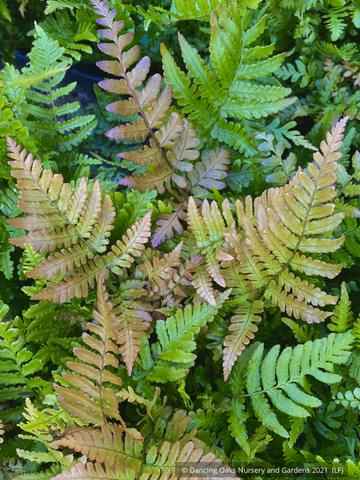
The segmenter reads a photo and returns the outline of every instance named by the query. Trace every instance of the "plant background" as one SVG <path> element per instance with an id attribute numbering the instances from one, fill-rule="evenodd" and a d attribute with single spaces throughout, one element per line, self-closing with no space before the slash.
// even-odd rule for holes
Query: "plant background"
<path id="1" fill-rule="evenodd" d="M 29 398 L 40 411 L 56 402 L 51 377 L 60 375 L 75 346 L 83 346 L 81 335 L 96 301 L 96 292 L 92 291 L 86 299 L 76 299 L 64 307 L 70 321 L 59 320 L 55 327 L 49 319 L 60 315 L 60 308 L 41 320 L 29 298 L 38 286 L 23 273 L 38 264 L 35 252 L 16 250 L 8 241 L 19 233 L 5 221 L 20 215 L 17 205 L 17 191 L 8 166 L 5 136 L 9 136 L 41 158 L 45 167 L 63 175 L 65 181 L 77 187 L 83 175 L 92 182 L 99 180 L 102 191 L 110 195 L 118 213 L 111 240 L 118 238 L 152 207 L 154 221 L 167 209 L 166 202 L 170 195 L 160 197 L 155 190 L 142 194 L 116 183 L 132 173 L 141 174 L 146 170 L 116 156 L 135 148 L 133 141 L 115 141 L 104 136 L 105 132 L 124 122 L 125 118 L 105 110 L 105 106 L 119 97 L 94 85 L 93 91 L 79 82 L 71 89 L 71 71 L 76 69 L 103 78 L 95 63 L 105 58 L 95 45 L 101 40 L 97 30 L 95 11 L 87 0 L 42 1 L 0 0 L 0 49 L 2 56 L 0 111 L 0 152 L 1 170 L 0 227 L 1 301 L 10 307 L 4 318 L 11 318 L 17 329 L 19 348 L 30 352 L 34 361 L 42 360 L 40 381 Z M 240 123 L 253 146 L 253 152 L 248 154 L 220 139 L 212 140 L 201 136 L 203 148 L 228 147 L 231 151 L 231 162 L 225 188 L 220 192 L 212 190 L 205 195 L 209 201 L 260 196 L 267 188 L 281 186 L 294 175 L 298 166 L 305 168 L 332 125 L 345 116 L 350 116 L 346 129 L 338 174 L 338 188 L 346 193 L 338 202 L 351 213 L 333 236 L 345 235 L 344 247 L 330 255 L 330 262 L 344 264 L 342 272 L 332 280 L 312 280 L 330 295 L 342 296 L 341 329 L 333 331 L 345 332 L 358 317 L 360 310 L 358 271 L 360 266 L 358 211 L 358 158 L 355 153 L 360 143 L 359 111 L 360 103 L 360 54 L 358 42 L 360 23 L 360 3 L 346 0 L 300 2 L 293 0 L 262 2 L 238 2 L 242 14 L 252 11 L 251 26 L 267 14 L 267 27 L 255 44 L 263 47 L 276 41 L 273 55 L 285 53 L 284 61 L 276 71 L 259 80 L 260 84 L 290 89 L 295 101 L 287 107 L 265 117 L 242 119 Z M 288 461 L 299 462 L 337 459 L 352 462 L 355 474 L 359 460 L 358 403 L 358 352 L 353 350 L 351 368 L 340 370 L 346 380 L 332 390 L 324 390 L 320 382 L 313 388 L 323 403 L 301 428 L 293 421 L 292 432 L 299 430 L 298 442 L 286 451 L 281 437 L 275 435 L 270 444 L 268 431 L 261 427 L 253 435 L 254 453 L 270 462 L 280 455 Z M 177 36 L 178 30 L 208 65 L 211 15 L 204 15 L 192 1 L 128 1 L 110 0 L 110 6 L 118 10 L 118 19 L 125 20 L 124 31 L 135 31 L 134 44 L 140 44 L 141 54 L 151 57 L 151 74 L 164 71 L 160 45 L 165 44 L 179 68 L 191 79 Z M 210 446 L 214 444 L 228 454 L 242 451 L 227 426 L 226 402 L 215 396 L 222 384 L 213 380 L 221 375 L 221 340 L 226 329 L 222 322 L 232 311 L 220 311 L 207 340 L 200 336 L 196 363 L 186 378 L 186 383 L 169 383 L 161 387 L 173 409 L 180 406 L 191 412 L 190 426 L 199 430 L 198 438 Z M 9 379 L 5 374 L 0 381 L 6 386 L 0 396 L 0 416 L 5 423 L 6 441 L 0 451 L 3 464 L 0 476 L 10 478 L 20 474 L 40 474 L 39 479 L 52 463 L 22 456 L 17 450 L 46 452 L 44 438 L 23 438 L 19 425 L 24 419 L 26 389 L 15 396 L 9 394 Z M 40 75 L 41 61 L 34 57 L 25 69 L 15 52 L 28 57 L 36 38 L 41 38 L 37 25 L 49 41 L 58 42 L 59 52 L 54 46 L 54 63 L 46 67 L 71 66 L 70 70 L 54 74 L 54 89 L 61 89 L 53 107 L 58 123 L 74 122 L 66 132 L 73 137 L 63 144 L 48 117 L 48 130 L 41 129 L 38 122 L 45 121 L 33 107 L 37 100 L 35 86 L 12 83 L 22 75 Z M 271 306 L 267 311 L 255 340 L 265 343 L 267 351 L 277 344 L 284 348 L 330 334 L 324 324 L 309 326 L 282 325 L 280 309 Z M 127 403 L 125 416 L 136 424 L 139 404 Z M 167 239 L 159 248 L 162 253 L 171 252 L 180 238 L 176 233 L 173 240 Z M 279 142 L 283 142 L 285 164 L 270 149 Z M 144 387 L 136 393 L 150 401 L 153 397 L 153 389 Z M 181 110 L 181 94 L 175 92 L 173 107 Z M 7 326 L 4 322 L 1 338 L 6 339 Z M 135 381 L 129 378 L 127 386 L 135 387 Z M 273 142 L 259 133 L 273 135 Z M 232 458 L 243 461 L 241 452 Z M 290 152 L 296 155 L 296 164 L 290 156 Z M 214 344 L 208 349 L 209 338 Z M 126 375 L 122 364 L 119 371 Z"/>

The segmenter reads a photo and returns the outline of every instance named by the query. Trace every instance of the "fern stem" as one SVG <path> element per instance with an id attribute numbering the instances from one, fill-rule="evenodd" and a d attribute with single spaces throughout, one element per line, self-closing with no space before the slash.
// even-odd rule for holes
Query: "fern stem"
<path id="1" fill-rule="evenodd" d="M 119 61 L 123 77 L 125 80 L 129 90 L 137 106 L 139 112 L 144 121 L 145 125 L 158 148 L 161 152 L 166 163 L 171 170 L 174 171 L 173 167 L 160 143 L 156 137 L 154 132 L 149 123 L 137 97 L 133 88 L 132 87 L 131 83 L 128 78 L 127 73 L 123 65 L 121 52 L 117 44 L 118 56 L 118 61 Z M 110 27 L 112 30 L 112 22 Z"/>

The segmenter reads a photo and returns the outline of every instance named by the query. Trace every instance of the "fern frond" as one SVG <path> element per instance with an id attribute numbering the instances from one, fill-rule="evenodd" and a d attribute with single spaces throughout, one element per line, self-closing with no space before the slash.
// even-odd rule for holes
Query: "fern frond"
<path id="1" fill-rule="evenodd" d="M 341 271 L 341 265 L 333 265 L 311 257 L 312 252 L 328 253 L 335 251 L 342 245 L 345 237 L 329 238 L 328 232 L 336 228 L 342 221 L 343 214 L 334 212 L 336 207 L 331 202 L 336 196 L 335 188 L 337 161 L 341 155 L 337 151 L 340 147 L 347 118 L 336 124 L 327 135 L 327 142 L 321 142 L 321 152 L 314 153 L 314 163 L 308 165 L 307 173 L 300 170 L 285 187 L 269 190 L 252 203 L 252 198 L 246 197 L 244 206 L 239 199 L 235 204 L 241 233 L 239 233 L 226 200 L 223 204 L 223 212 L 229 227 L 225 227 L 225 223 L 213 202 L 211 214 L 206 199 L 200 216 L 194 201 L 190 198 L 188 208 L 188 223 L 190 232 L 194 235 L 198 250 L 204 257 L 204 263 L 197 266 L 192 283 L 203 298 L 214 306 L 215 300 L 211 278 L 221 285 L 233 289 L 233 295 L 241 295 L 250 302 L 239 306 L 239 315 L 235 315 L 231 321 L 230 335 L 225 338 L 224 365 L 226 380 L 237 357 L 253 336 L 263 308 L 261 301 L 263 297 L 284 312 L 309 323 L 323 322 L 331 313 L 314 307 L 335 304 L 337 299 L 297 276 L 296 272 L 332 278 Z M 216 253 L 225 241 L 228 246 L 226 252 Z M 257 301 L 255 316 L 249 307 Z M 219 255 L 220 264 L 215 263 L 216 255 Z M 226 255 L 237 259 L 228 261 Z"/>
<path id="2" fill-rule="evenodd" d="M 95 425 L 105 425 L 108 417 L 122 421 L 118 411 L 118 401 L 112 388 L 103 386 L 108 382 L 115 385 L 121 386 L 122 380 L 106 368 L 110 366 L 117 368 L 119 363 L 116 357 L 118 350 L 116 343 L 118 335 L 117 331 L 118 323 L 115 316 L 112 312 L 112 305 L 108 301 L 109 296 L 104 290 L 104 268 L 100 273 L 97 291 L 97 303 L 98 311 L 93 310 L 93 316 L 96 323 L 87 323 L 87 329 L 101 339 L 99 340 L 87 333 L 83 334 L 82 338 L 88 348 L 74 348 L 74 355 L 83 363 L 75 362 L 68 362 L 67 366 L 73 373 L 62 372 L 62 377 L 72 388 L 55 385 L 55 389 L 58 394 L 59 405 L 68 413 L 76 418 L 89 422 Z M 89 349 L 96 350 L 96 354 Z"/>
<path id="3" fill-rule="evenodd" d="M 75 60 L 80 61 L 82 53 L 92 54 L 92 47 L 88 44 L 82 43 L 85 41 L 89 43 L 97 41 L 97 37 L 92 19 L 91 13 L 84 9 L 91 9 L 83 3 L 77 4 L 72 0 L 67 2 L 62 2 L 64 7 L 72 8 L 72 16 L 65 10 L 59 11 L 54 15 L 47 15 L 42 22 L 42 27 L 51 38 L 57 41 L 65 50 L 64 54 L 73 57 Z M 54 4 L 55 2 L 48 2 L 46 10 L 51 10 L 50 3 L 52 3 L 54 10 L 58 10 L 59 6 L 55 9 Z"/>
<path id="4" fill-rule="evenodd" d="M 156 222 L 158 226 L 155 230 L 151 241 L 153 247 L 157 247 L 161 243 L 165 241 L 165 237 L 167 237 L 171 240 L 174 235 L 174 229 L 180 236 L 183 232 L 183 227 L 181 223 L 180 224 L 180 219 L 184 219 L 186 216 L 184 209 L 186 205 L 186 196 L 181 203 L 172 203 L 173 213 L 160 213 L 159 218 Z"/>
<path id="5" fill-rule="evenodd" d="M 342 282 L 341 287 L 341 294 L 340 299 L 338 303 L 335 307 L 333 314 L 331 318 L 331 321 L 328 325 L 328 329 L 333 332 L 344 333 L 350 329 L 352 325 L 354 319 L 351 310 L 351 302 L 347 291 L 345 282 Z"/>
<path id="6" fill-rule="evenodd" d="M 112 260 L 113 270 L 121 274 L 121 268 L 129 268 L 134 261 L 134 257 L 138 257 L 141 255 L 141 251 L 145 249 L 144 245 L 148 240 L 150 236 L 150 231 L 152 210 L 150 210 L 144 217 L 127 230 L 127 235 L 123 235 L 122 241 L 118 240 L 115 245 L 112 246 L 112 251 L 107 256 Z"/>
<path id="7" fill-rule="evenodd" d="M 324 14 L 325 21 L 326 27 L 330 30 L 331 34 L 331 41 L 335 41 L 339 39 L 343 33 L 346 27 L 346 23 L 344 19 L 348 17 L 349 13 L 348 8 L 332 8 Z"/>
<path id="8" fill-rule="evenodd" d="M 229 430 L 231 435 L 246 453 L 248 455 L 250 455 L 250 447 L 247 428 L 246 427 L 246 421 L 248 417 L 244 402 L 244 398 L 240 396 L 245 395 L 245 388 L 244 381 L 247 365 L 256 348 L 256 344 L 252 344 L 244 351 L 241 358 L 241 362 L 236 362 L 229 378 L 230 391 L 235 395 L 239 396 L 232 399 L 232 408 L 229 416 L 228 417 Z"/>
<path id="9" fill-rule="evenodd" d="M 196 195 L 207 193 L 211 190 L 211 186 L 218 190 L 225 188 L 226 184 L 220 181 L 227 176 L 226 165 L 230 164 L 230 158 L 229 160 L 230 153 L 228 150 L 217 148 L 216 151 L 210 151 L 208 156 L 206 155 L 202 156 L 201 162 L 197 162 L 194 169 L 189 172 L 188 176 L 191 183 L 191 194 Z"/>
<path id="10" fill-rule="evenodd" d="M 143 287 L 144 283 L 139 280 L 129 280 L 121 283 L 118 294 L 114 299 L 114 307 L 113 311 L 116 316 L 118 326 L 117 329 L 118 334 L 117 338 L 117 342 L 119 346 L 119 351 L 127 368 L 128 374 L 131 375 L 134 363 L 139 351 L 139 347 L 141 343 L 142 333 L 149 328 L 151 317 L 149 313 L 154 309 L 146 300 L 140 298 L 146 295 L 146 291 Z"/>
<path id="11" fill-rule="evenodd" d="M 35 22 L 36 39 L 29 54 L 30 64 L 22 71 L 28 76 L 34 76 L 39 78 L 39 82 L 30 90 L 26 94 L 28 102 L 21 104 L 21 109 L 29 115 L 24 123 L 31 131 L 36 131 L 37 136 L 41 139 L 41 149 L 52 151 L 57 154 L 59 152 L 69 150 L 91 134 L 97 123 L 94 115 L 79 116 L 67 121 L 62 121 L 61 117 L 77 111 L 80 107 L 78 101 L 60 106 L 56 106 L 55 102 L 60 96 L 67 95 L 75 88 L 76 82 L 64 87 L 56 88 L 63 78 L 70 62 L 64 58 L 64 54 L 66 49 L 60 46 L 58 41 L 48 36 L 44 29 Z M 54 69 L 54 74 L 45 82 L 39 77 L 50 68 Z"/>
<path id="12" fill-rule="evenodd" d="M 127 430 L 114 424 L 111 429 L 107 426 L 102 426 L 101 431 L 89 430 L 68 435 L 64 438 L 52 443 L 52 445 L 68 447 L 87 456 L 90 461 L 84 466 L 81 462 L 68 471 L 64 471 L 53 478 L 57 480 L 77 478 L 116 478 L 123 479 L 134 478 L 144 475 L 155 480 L 161 477 L 174 477 L 175 473 L 175 465 L 180 465 L 185 461 L 195 465 L 207 464 L 211 468 L 226 468 L 218 457 L 219 453 L 205 453 L 202 448 L 196 448 L 194 436 L 196 431 L 186 434 L 185 431 L 190 419 L 183 410 L 179 410 L 169 419 L 172 410 L 164 407 L 159 413 L 154 424 L 147 425 L 140 433 L 134 429 Z M 147 447 L 148 435 L 153 431 L 158 433 L 157 443 Z M 166 423 L 166 430 L 160 427 Z M 159 433 L 159 428 L 165 433 Z M 144 432 L 145 438 L 140 434 Z M 230 479 L 235 480 L 235 476 Z"/>
<path id="13" fill-rule="evenodd" d="M 298 343 L 304 343 L 313 339 L 314 335 L 314 328 L 309 326 L 310 325 L 299 325 L 294 321 L 288 318 L 282 318 L 281 321 L 287 325 L 292 331 Z M 316 335 L 315 338 L 317 338 Z"/>
<path id="14" fill-rule="evenodd" d="M 184 62 L 188 72 L 188 76 L 180 70 L 164 45 L 160 45 L 166 82 L 171 85 L 183 113 L 188 115 L 203 138 L 214 138 L 226 143 L 248 156 L 254 152 L 254 145 L 239 123 L 243 119 L 262 118 L 294 104 L 295 98 L 285 98 L 291 93 L 289 89 L 278 87 L 272 87 L 249 81 L 270 75 L 278 69 L 284 58 L 284 53 L 268 58 L 273 53 L 274 45 L 250 47 L 259 37 L 265 29 L 266 16 L 262 18 L 255 26 L 246 30 L 248 16 L 244 16 L 239 22 L 234 19 L 241 16 L 241 8 L 234 1 L 229 9 L 220 3 L 217 15 L 213 12 L 211 23 L 210 54 L 211 64 L 207 66 L 196 50 L 179 33 L 179 41 Z"/>
<path id="15" fill-rule="evenodd" d="M 104 43 L 99 44 L 99 50 L 117 60 L 103 61 L 97 63 L 98 67 L 108 73 L 123 78 L 119 80 L 106 80 L 100 83 L 101 87 L 112 92 L 125 93 L 131 97 L 127 100 L 116 101 L 107 106 L 108 110 L 116 114 L 132 117 L 137 115 L 136 119 L 108 131 L 106 135 L 111 138 L 138 142 L 140 140 L 144 141 L 149 135 L 150 145 L 141 149 L 119 154 L 119 156 L 140 165 L 156 165 L 155 169 L 139 176 L 128 177 L 118 182 L 124 185 L 139 189 L 142 193 L 156 187 L 160 193 L 164 191 L 164 184 L 171 190 L 171 180 L 182 188 L 186 185 L 176 170 L 182 171 L 183 163 L 180 158 L 182 153 L 188 158 L 183 150 L 184 137 L 179 140 L 178 148 L 174 150 L 174 155 L 170 158 L 168 150 L 173 150 L 180 135 L 184 130 L 184 120 L 178 113 L 174 112 L 166 119 L 172 100 L 172 90 L 170 86 L 166 86 L 160 94 L 161 84 L 161 76 L 157 74 L 153 75 L 143 89 L 139 89 L 146 78 L 150 68 L 150 60 L 147 56 L 143 58 L 128 72 L 129 67 L 139 59 L 140 53 L 139 47 L 135 46 L 124 52 L 124 48 L 131 44 L 134 37 L 133 33 L 117 36 L 124 26 L 124 22 L 114 22 L 115 13 L 109 11 L 109 6 L 98 0 L 93 0 L 92 3 L 96 9 L 96 13 L 102 17 L 98 22 L 108 28 L 99 30 L 100 35 L 116 44 Z M 198 144 L 190 141 L 188 148 Z"/>
<path id="16" fill-rule="evenodd" d="M 331 334 L 327 337 L 310 342 L 303 345 L 298 345 L 293 349 L 288 347 L 280 353 L 280 345 L 275 345 L 263 358 L 264 345 L 260 344 L 256 347 L 247 363 L 247 369 L 245 374 L 245 367 L 237 367 L 232 371 L 230 384 L 234 397 L 241 402 L 243 410 L 245 397 L 249 396 L 255 415 L 263 425 L 284 438 L 289 438 L 289 433 L 280 422 L 277 412 L 294 417 L 303 418 L 310 416 L 309 409 L 321 406 L 321 401 L 305 389 L 307 377 L 312 377 L 325 384 L 331 384 L 341 381 L 342 377 L 333 373 L 334 364 L 341 365 L 345 363 L 350 354 L 349 350 L 354 340 L 350 332 L 343 334 Z M 237 378 L 237 383 L 233 382 Z M 245 396 L 243 392 L 247 392 Z"/>
<path id="17" fill-rule="evenodd" d="M 40 387 L 46 385 L 37 374 L 42 370 L 43 364 L 41 360 L 33 358 L 34 356 L 32 352 L 26 348 L 26 341 L 25 336 L 27 324 L 18 317 L 13 320 L 8 319 L 4 319 L 9 309 L 4 303 L 0 301 L 0 316 L 1 320 L 0 327 L 0 355 L 1 363 L 0 380 L 1 390 L 0 395 L 1 401 L 6 401 L 10 400 L 14 401 L 19 400 L 19 395 L 27 392 L 30 396 Z"/>
<path id="18" fill-rule="evenodd" d="M 219 0 L 202 0 L 198 1 L 192 0 L 175 0 L 172 6 L 171 14 L 176 15 L 179 20 L 192 20 L 196 19 L 203 20 L 207 18 L 210 14 L 212 10 L 216 10 L 219 6 L 220 2 Z"/>
<path id="19" fill-rule="evenodd" d="M 175 271 L 175 267 L 179 266 L 180 262 L 180 257 L 182 246 L 182 242 L 180 242 L 171 253 L 165 255 L 161 258 L 155 255 L 153 259 L 152 263 L 148 260 L 138 267 L 137 271 L 142 273 L 143 277 L 148 279 L 146 280 L 150 282 L 151 289 L 148 295 L 157 293 L 165 288 L 165 283 L 174 276 Z"/>
<path id="20" fill-rule="evenodd" d="M 151 211 L 127 230 L 127 234 L 112 247 L 110 252 L 105 253 L 111 231 L 114 227 L 115 210 L 110 197 L 106 195 L 102 202 L 99 180 L 95 181 L 89 195 L 87 181 L 83 177 L 74 193 L 70 184 L 64 183 L 61 174 L 54 175 L 50 170 L 43 170 L 40 160 L 33 160 L 32 154 L 26 155 L 26 150 L 20 151 L 20 147 L 8 138 L 9 156 L 15 160 L 8 163 L 15 168 L 11 174 L 18 179 L 17 186 L 20 190 L 18 205 L 23 212 L 30 213 L 29 216 L 7 220 L 12 226 L 28 230 L 36 230 L 25 235 L 11 239 L 12 244 L 24 248 L 27 243 L 34 249 L 43 253 L 58 251 L 33 265 L 34 269 L 24 273 L 31 278 L 50 279 L 66 274 L 63 278 L 48 285 L 45 289 L 33 296 L 33 299 L 65 302 L 69 298 L 87 296 L 89 288 L 94 288 L 94 283 L 103 267 L 107 265 L 116 273 L 121 273 L 122 268 L 129 268 L 134 261 L 134 257 L 139 257 L 150 235 Z"/>
<path id="21" fill-rule="evenodd" d="M 23 415 L 27 423 L 21 422 L 19 425 L 24 432 L 35 433 L 37 432 L 41 434 L 56 431 L 61 434 L 67 429 L 71 428 L 74 424 L 74 419 L 62 409 L 57 410 L 49 408 L 45 408 L 44 410 L 40 411 L 32 404 L 29 398 L 26 398 L 25 403 L 25 410 Z"/>
<path id="22" fill-rule="evenodd" d="M 98 22 L 109 28 L 99 30 L 100 35 L 116 44 L 104 43 L 99 44 L 100 50 L 116 60 L 98 62 L 98 66 L 106 72 L 122 78 L 118 80 L 105 80 L 99 83 L 101 87 L 112 92 L 128 95 L 129 99 L 112 102 L 106 109 L 120 115 L 129 117 L 129 122 L 108 131 L 106 135 L 117 140 L 139 141 L 148 139 L 148 143 L 139 149 L 121 153 L 117 156 L 138 165 L 148 167 L 146 172 L 121 179 L 120 184 L 138 190 L 143 194 L 156 188 L 161 195 L 167 190 L 172 193 L 179 203 L 175 204 L 173 213 L 161 213 L 157 228 L 152 242 L 155 247 L 166 238 L 172 239 L 175 231 L 181 234 L 183 229 L 180 220 L 185 218 L 184 210 L 189 194 L 196 194 L 207 192 L 212 186 L 218 190 L 226 187 L 226 183 L 218 181 L 226 177 L 229 160 L 229 152 L 219 148 L 215 151 L 210 151 L 209 156 L 204 156 L 194 166 L 191 162 L 198 159 L 199 153 L 196 149 L 200 143 L 192 123 L 174 110 L 168 115 L 172 100 L 172 88 L 168 85 L 161 92 L 161 76 L 157 74 L 151 76 L 146 84 L 141 88 L 150 68 L 150 58 L 144 57 L 129 71 L 129 67 L 138 60 L 140 53 L 137 45 L 124 52 L 125 47 L 130 46 L 134 37 L 133 32 L 118 36 L 125 22 L 114 22 L 115 13 L 109 11 L 109 6 L 97 0 L 93 2 L 97 14 L 103 17 Z"/>
<path id="23" fill-rule="evenodd" d="M 200 296 L 202 298 L 211 305 L 215 306 L 216 304 L 215 294 L 214 290 L 212 286 L 212 279 L 206 268 L 202 265 L 198 265 L 195 270 L 193 276 L 192 284 L 196 291 Z"/>
<path id="24" fill-rule="evenodd" d="M 7 0 L 1 0 L 0 3 L 0 13 L 7 21 L 11 22 L 11 18 L 7 5 Z"/>
<path id="25" fill-rule="evenodd" d="M 193 353 L 196 348 L 195 336 L 199 332 L 200 328 L 211 322 L 216 312 L 216 308 L 207 304 L 194 304 L 194 306 L 187 305 L 183 311 L 178 310 L 176 314 L 165 321 L 157 320 L 156 329 L 158 339 L 158 343 L 152 346 L 153 356 L 151 355 L 148 340 L 144 337 L 141 347 L 141 353 L 142 367 L 147 373 L 147 378 L 155 382 L 164 383 L 170 381 L 179 380 L 184 377 L 197 356 Z M 218 300 L 218 308 L 228 295 L 228 291 L 216 300 Z"/>
<path id="26" fill-rule="evenodd" d="M 258 300 L 250 304 L 248 302 L 241 304 L 234 312 L 234 314 L 231 318 L 231 324 L 229 328 L 230 333 L 226 338 L 224 342 L 224 353 L 223 360 L 224 378 L 227 379 L 237 358 L 254 337 L 255 333 L 258 329 L 256 323 L 260 322 L 262 318 L 258 315 L 263 312 L 263 302 Z"/>

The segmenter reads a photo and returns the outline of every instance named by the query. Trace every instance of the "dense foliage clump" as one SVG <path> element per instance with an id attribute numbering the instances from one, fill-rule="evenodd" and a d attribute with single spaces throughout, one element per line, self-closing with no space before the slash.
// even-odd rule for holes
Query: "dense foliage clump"
<path id="1" fill-rule="evenodd" d="M 345 0 L 328 1 L 188 0 L 139 1 L 113 0 L 0 1 L 0 48 L 3 64 L 0 74 L 0 399 L 0 479 L 38 480 L 57 479 L 174 479 L 182 477 L 180 465 L 234 469 L 223 478 L 242 478 L 239 468 L 263 467 L 287 471 L 287 478 L 311 478 L 312 467 L 328 478 L 360 477 L 360 310 L 358 276 L 360 264 L 359 228 L 360 164 L 360 100 L 359 3 Z M 68 77 L 85 65 L 96 64 L 99 81 L 90 92 Z M 26 55 L 25 65 L 20 69 L 17 62 Z"/>

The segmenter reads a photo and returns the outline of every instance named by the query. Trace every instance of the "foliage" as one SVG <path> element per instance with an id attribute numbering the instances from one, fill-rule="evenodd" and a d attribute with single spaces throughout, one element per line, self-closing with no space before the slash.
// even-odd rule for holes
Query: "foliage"
<path id="1" fill-rule="evenodd" d="M 249 12 L 240 20 L 239 10 L 235 2 L 230 2 L 229 11 L 222 6 L 219 7 L 218 17 L 213 16 L 211 20 L 210 54 L 211 64 L 206 65 L 194 48 L 179 33 L 179 38 L 183 59 L 188 71 L 188 78 L 177 66 L 165 46 L 162 46 L 163 63 L 166 81 L 173 87 L 175 96 L 184 113 L 189 114 L 189 118 L 193 121 L 202 138 L 214 138 L 238 149 L 247 156 L 254 154 L 254 147 L 247 137 L 247 132 L 239 120 L 246 119 L 250 120 L 268 116 L 290 106 L 296 98 L 285 99 L 290 93 L 290 89 L 271 85 L 270 75 L 278 69 L 284 59 L 284 54 L 271 56 L 276 45 L 253 46 L 265 30 L 266 16 L 262 17 L 252 28 L 248 28 L 251 18 Z M 260 83 L 264 77 L 265 84 Z"/>
<path id="2" fill-rule="evenodd" d="M 358 4 L 350 0 L 313 2 L 238 0 L 121 0 L 0 1 L 0 48 L 4 64 L 0 72 L 0 361 L 0 479 L 35 480 L 89 478 L 151 479 L 180 478 L 180 466 L 235 467 L 225 478 L 242 478 L 236 467 L 275 467 L 346 466 L 349 477 L 358 477 L 360 469 L 359 418 L 360 402 L 359 199 L 360 195 L 359 114 L 360 58 L 355 39 L 360 26 Z M 84 84 L 70 80 L 83 60 L 96 64 L 102 77 L 93 93 L 84 93 Z M 27 55 L 24 68 L 17 68 L 14 55 L 15 47 Z"/>

